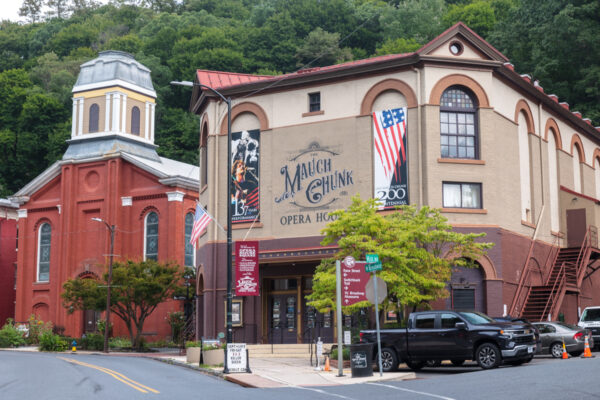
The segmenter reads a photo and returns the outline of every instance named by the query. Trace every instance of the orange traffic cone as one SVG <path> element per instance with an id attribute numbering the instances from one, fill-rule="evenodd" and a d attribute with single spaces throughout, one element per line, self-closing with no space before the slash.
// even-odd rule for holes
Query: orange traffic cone
<path id="1" fill-rule="evenodd" d="M 330 371 L 330 365 L 329 356 L 326 356 L 325 362 L 324 371 Z"/>
<path id="2" fill-rule="evenodd" d="M 568 353 L 566 352 L 566 348 L 565 343 L 563 338 L 563 348 L 562 359 L 568 359 L 569 357 Z"/>
<path id="3" fill-rule="evenodd" d="M 585 338 L 585 346 L 583 356 L 583 358 L 589 358 L 593 357 L 589 346 L 588 335 L 586 335 Z"/>

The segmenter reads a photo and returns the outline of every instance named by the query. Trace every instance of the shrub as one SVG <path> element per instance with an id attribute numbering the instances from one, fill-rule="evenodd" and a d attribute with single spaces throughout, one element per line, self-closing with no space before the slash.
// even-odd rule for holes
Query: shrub
<path id="1" fill-rule="evenodd" d="M 97 322 L 97 331 L 102 334 L 104 334 L 105 331 L 106 321 L 105 319 L 99 319 Z M 113 328 L 113 326 L 112 321 L 109 325 L 109 336 L 111 336 Z"/>
<path id="2" fill-rule="evenodd" d="M 226 347 L 226 343 L 219 344 L 215 344 L 212 343 L 208 344 L 203 344 L 202 349 L 205 350 L 210 350 L 225 349 Z"/>
<path id="3" fill-rule="evenodd" d="M 181 334 L 186 322 L 184 313 L 180 311 L 174 312 L 167 312 L 167 320 L 171 328 L 172 337 L 173 341 L 177 343 L 181 340 Z"/>
<path id="4" fill-rule="evenodd" d="M 147 346 L 151 348 L 177 348 L 179 344 L 172 342 L 174 341 L 168 341 L 163 339 L 147 343 Z"/>
<path id="5" fill-rule="evenodd" d="M 130 349 L 132 346 L 131 341 L 129 338 L 123 337 L 117 337 L 113 338 L 109 338 L 109 346 L 110 348 L 123 349 Z"/>
<path id="6" fill-rule="evenodd" d="M 68 342 L 60 336 L 55 334 L 48 330 L 49 331 L 44 331 L 38 336 L 39 340 L 39 350 L 42 351 L 59 351 L 57 352 L 68 350 L 69 346 Z"/>
<path id="7" fill-rule="evenodd" d="M 342 354 L 343 358 L 343 360 L 350 360 L 350 350 L 347 348 L 343 348 Z M 330 359 L 338 360 L 338 351 L 337 347 L 331 350 Z"/>
<path id="8" fill-rule="evenodd" d="M 26 343 L 21 332 L 14 326 L 10 318 L 5 325 L 0 330 L 0 347 L 17 347 Z"/>
<path id="9" fill-rule="evenodd" d="M 80 344 L 81 348 L 87 350 L 93 350 L 100 351 L 104 349 L 104 339 L 103 335 L 96 333 L 88 333 L 85 338 L 82 337 Z"/>
<path id="10" fill-rule="evenodd" d="M 202 343 L 201 341 L 188 341 L 187 340 L 185 348 L 196 347 L 201 347 Z"/>
<path id="11" fill-rule="evenodd" d="M 26 340 L 28 344 L 39 344 L 40 340 L 39 338 L 41 334 L 48 331 L 52 332 L 52 322 L 47 322 L 45 323 L 36 316 L 32 314 L 28 320 L 29 326 L 27 339 Z"/>

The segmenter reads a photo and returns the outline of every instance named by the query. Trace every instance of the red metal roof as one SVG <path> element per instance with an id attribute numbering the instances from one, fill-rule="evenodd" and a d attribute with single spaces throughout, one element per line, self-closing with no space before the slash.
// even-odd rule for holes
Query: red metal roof
<path id="1" fill-rule="evenodd" d="M 404 53 L 402 54 L 392 54 L 380 56 L 328 66 L 303 69 L 295 72 L 276 76 L 260 75 L 203 70 L 197 70 L 197 76 L 198 82 L 210 86 L 215 89 L 222 89 L 228 87 L 240 85 L 260 81 L 276 81 L 299 75 L 312 75 L 320 73 L 349 68 L 359 65 L 364 65 L 383 61 L 403 58 L 415 54 L 413 53 Z"/>
<path id="2" fill-rule="evenodd" d="M 204 70 L 197 70 L 197 76 L 198 82 L 209 86 L 215 89 L 221 89 L 261 81 L 261 82 L 278 81 L 292 77 L 302 75 L 314 75 L 326 72 L 350 68 L 361 65 L 367 65 L 389 60 L 400 59 L 414 55 L 414 53 L 390 54 L 328 66 L 309 68 L 304 69 L 291 73 L 276 76 L 260 75 Z M 509 61 L 506 57 L 468 27 L 463 22 L 458 22 L 439 35 L 434 39 L 415 52 L 418 53 L 423 53 L 436 43 L 435 42 L 453 30 L 459 28 L 463 28 L 481 40 L 503 59 Z"/>

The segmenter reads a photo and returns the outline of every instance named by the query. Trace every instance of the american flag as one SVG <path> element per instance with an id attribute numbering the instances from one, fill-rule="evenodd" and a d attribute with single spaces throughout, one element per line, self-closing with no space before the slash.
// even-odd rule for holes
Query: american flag
<path id="1" fill-rule="evenodd" d="M 405 108 L 397 108 L 386 110 L 373 112 L 373 118 L 375 130 L 375 148 L 382 167 L 383 166 L 386 177 L 390 178 L 395 174 L 399 172 L 398 169 L 401 164 L 406 161 L 406 156 L 404 140 L 406 133 L 406 121 Z M 402 159 L 398 162 L 401 153 Z"/>
<path id="2" fill-rule="evenodd" d="M 190 243 L 195 247 L 198 239 L 204 231 L 212 219 L 210 215 L 197 203 L 196 208 L 194 222 L 190 239 Z"/>

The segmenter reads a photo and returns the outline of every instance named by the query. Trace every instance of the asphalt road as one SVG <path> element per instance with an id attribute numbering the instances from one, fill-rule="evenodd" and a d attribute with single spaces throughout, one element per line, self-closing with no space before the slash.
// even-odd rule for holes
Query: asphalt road
<path id="1" fill-rule="evenodd" d="M 585 359 L 556 360 L 548 358 L 536 358 L 532 363 L 517 367 L 503 367 L 485 372 L 472 366 L 460 367 L 444 367 L 423 370 L 414 381 L 389 381 L 356 385 L 309 387 L 292 387 L 269 389 L 248 389 L 199 372 L 145 358 L 95 355 L 39 353 L 0 351 L 0 400 L 89 399 L 223 399 L 240 400 L 245 399 L 278 400 L 296 399 L 361 400 L 414 399 L 418 400 L 437 399 L 498 399 L 505 400 L 528 399 L 600 399 L 600 380 L 597 375 L 600 370 L 600 357 Z"/>

